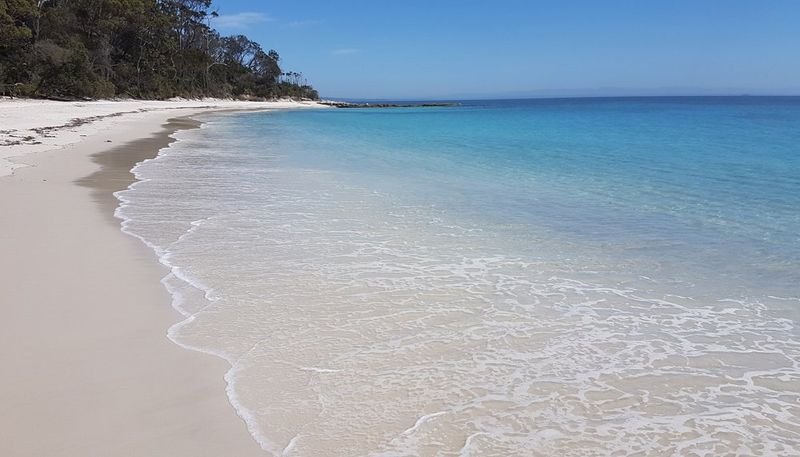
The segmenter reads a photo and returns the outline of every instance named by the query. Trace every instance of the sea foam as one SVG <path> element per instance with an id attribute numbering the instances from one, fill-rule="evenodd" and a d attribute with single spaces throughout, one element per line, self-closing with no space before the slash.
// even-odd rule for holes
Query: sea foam
<path id="1" fill-rule="evenodd" d="M 206 128 L 178 133 L 179 141 L 133 170 L 139 181 L 118 195 L 124 230 L 149 244 L 171 272 L 163 281 L 185 319 L 168 331 L 178 345 L 224 357 L 232 366 L 226 377 L 229 398 L 263 448 L 275 455 L 724 455 L 796 455 L 800 440 L 800 338 L 789 308 L 798 302 L 762 289 L 728 288 L 725 278 L 691 276 L 702 269 L 679 271 L 664 266 L 657 257 L 672 248 L 620 253 L 605 233 L 586 238 L 586 233 L 564 234 L 530 220 L 498 217 L 502 209 L 488 207 L 484 217 L 475 217 L 475 200 L 452 199 L 450 206 L 425 195 L 443 184 L 406 192 L 398 180 L 383 176 L 379 166 L 354 165 L 351 171 L 331 157 L 350 147 L 339 136 L 314 136 L 309 127 L 337 115 L 287 113 L 208 118 Z M 294 135 L 303 131 L 303 147 L 324 146 L 313 167 Z M 545 195 L 511 195 L 506 208 L 512 212 L 524 198 L 533 204 Z M 369 160 L 394 153 L 390 150 L 370 151 Z M 416 173 L 427 177 L 425 158 Z M 412 168 L 414 157 L 401 157 Z M 407 116 L 434 116 L 410 111 Z"/>

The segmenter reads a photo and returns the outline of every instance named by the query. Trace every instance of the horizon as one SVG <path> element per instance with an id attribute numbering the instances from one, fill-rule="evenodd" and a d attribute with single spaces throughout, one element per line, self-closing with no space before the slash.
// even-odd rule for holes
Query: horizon
<path id="1" fill-rule="evenodd" d="M 414 0 L 401 4 L 375 5 L 365 0 L 358 0 L 332 5 L 316 0 L 302 4 L 263 4 L 249 0 L 231 0 L 215 6 L 221 16 L 211 22 L 223 35 L 244 34 L 281 53 L 283 69 L 302 72 L 325 99 L 421 100 L 631 96 L 675 96 L 800 95 L 800 61 L 792 57 L 800 37 L 791 19 L 800 15 L 800 3 L 783 0 L 760 2 L 715 0 L 701 3 L 684 0 L 643 4 L 627 0 L 610 6 L 586 0 L 524 2 L 513 0 L 496 3 L 443 1 L 430 5 Z"/>
<path id="2" fill-rule="evenodd" d="M 512 97 L 480 98 L 354 98 L 322 97 L 321 100 L 326 101 L 359 102 L 367 103 L 372 102 L 467 102 L 494 101 L 549 100 L 606 99 L 652 99 L 699 98 L 796 98 L 800 99 L 800 94 L 678 94 L 674 95 L 580 95 Z"/>

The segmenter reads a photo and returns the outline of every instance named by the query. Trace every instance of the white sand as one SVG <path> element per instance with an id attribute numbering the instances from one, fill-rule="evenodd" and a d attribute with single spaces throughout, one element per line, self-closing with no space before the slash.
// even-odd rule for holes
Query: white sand
<path id="1" fill-rule="evenodd" d="M 69 103 L 0 100 L 0 141 L 31 135 L 35 138 L 17 146 L 0 146 L 0 156 L 6 158 L 4 171 L 13 175 L 0 177 L 0 365 L 0 456 L 239 456 L 264 455 L 226 398 L 223 376 L 228 367 L 226 362 L 212 356 L 181 349 L 166 338 L 167 327 L 180 319 L 159 281 L 166 272 L 149 249 L 133 237 L 123 234 L 110 214 L 112 201 L 98 204 L 98 192 L 126 185 L 131 176 L 124 169 L 103 175 L 91 155 L 117 147 L 111 154 L 120 167 L 130 167 L 124 155 L 136 152 L 117 146 L 164 131 L 163 124 L 170 118 L 215 108 L 285 108 L 299 105 L 209 101 L 195 102 L 109 102 Z M 48 137 L 29 129 L 62 125 L 70 120 L 130 111 L 137 113 L 105 118 L 83 126 L 54 129 Z M 32 166 L 19 168 L 20 162 Z"/>
<path id="2" fill-rule="evenodd" d="M 284 101 L 272 102 L 245 102 L 215 99 L 168 101 L 138 101 L 134 100 L 120 101 L 60 102 L 42 100 L 16 99 L 0 98 L 0 176 L 7 175 L 14 169 L 24 165 L 8 159 L 28 153 L 44 151 L 78 142 L 85 137 L 110 128 L 122 121 L 147 118 L 149 113 L 176 113 L 183 109 L 235 109 L 239 108 L 254 109 L 262 108 L 267 109 L 321 107 L 317 103 Z"/>

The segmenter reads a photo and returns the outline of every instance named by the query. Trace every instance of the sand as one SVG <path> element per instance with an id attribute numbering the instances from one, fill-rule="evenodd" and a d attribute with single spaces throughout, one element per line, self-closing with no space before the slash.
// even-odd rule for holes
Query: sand
<path id="1" fill-rule="evenodd" d="M 182 110 L 223 109 L 272 109 L 318 107 L 323 106 L 316 103 L 284 101 L 272 102 L 244 102 L 214 99 L 162 101 L 139 101 L 133 100 L 115 101 L 61 102 L 24 99 L 10 99 L 0 97 L 0 176 L 11 174 L 14 169 L 25 165 L 10 158 L 28 153 L 45 151 L 76 143 L 91 135 L 110 128 L 120 122 L 127 122 L 133 119 L 144 119 L 155 113 L 171 113 L 175 115 Z"/>
<path id="2" fill-rule="evenodd" d="M 217 357 L 180 348 L 165 337 L 168 327 L 182 318 L 170 305 L 170 297 L 159 281 L 168 271 L 158 263 L 155 254 L 138 240 L 122 233 L 113 213 L 116 203 L 111 192 L 127 187 L 134 178 L 127 170 L 168 142 L 168 131 L 191 126 L 191 120 L 167 120 L 211 109 L 243 108 L 234 102 L 94 102 L 96 109 L 86 104 L 48 102 L 0 101 L 0 130 L 22 132 L 32 128 L 59 125 L 73 118 L 132 111 L 136 113 L 102 118 L 91 123 L 52 130 L 40 143 L 0 147 L 11 175 L 0 177 L 0 362 L 3 372 L 0 382 L 0 456 L 241 456 L 264 455 L 226 398 L 224 377 L 229 365 Z M 266 107 L 293 107 L 285 103 Z"/>

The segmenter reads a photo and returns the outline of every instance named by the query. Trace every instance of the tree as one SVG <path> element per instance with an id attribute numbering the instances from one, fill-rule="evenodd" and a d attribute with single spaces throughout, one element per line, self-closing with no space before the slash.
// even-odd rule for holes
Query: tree
<path id="1" fill-rule="evenodd" d="M 0 95 L 15 94 L 28 78 L 29 53 L 33 32 L 30 27 L 36 17 L 36 12 L 33 2 L 25 0 L 0 0 Z"/>
<path id="2" fill-rule="evenodd" d="M 176 96 L 236 96 L 259 97 L 296 96 L 312 93 L 300 87 L 307 85 L 304 80 L 281 80 L 280 56 L 273 50 L 265 52 L 259 44 L 242 35 L 222 37 L 210 26 L 215 16 L 210 0 L 0 0 L 0 93 L 54 97 L 105 97 L 117 95 L 144 98 L 166 98 Z"/>

